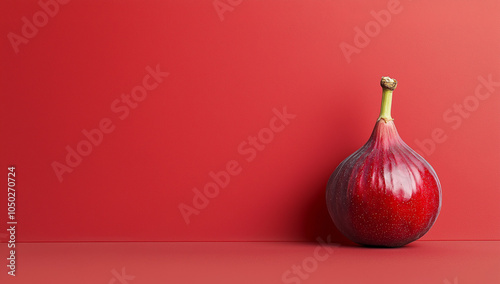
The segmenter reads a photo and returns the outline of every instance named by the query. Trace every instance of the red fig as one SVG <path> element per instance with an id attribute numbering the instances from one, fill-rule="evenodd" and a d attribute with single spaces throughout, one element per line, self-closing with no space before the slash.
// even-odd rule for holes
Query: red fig
<path id="1" fill-rule="evenodd" d="M 392 95 L 397 85 L 397 81 L 388 77 L 382 77 L 381 84 L 383 89 L 381 111 L 370 138 L 366 144 L 339 164 L 329 179 L 326 192 L 326 199 L 328 210 L 337 228 L 348 238 L 354 242 L 367 246 L 398 247 L 403 246 L 420 238 L 429 230 L 436 220 L 441 208 L 441 185 L 435 172 L 428 162 L 403 142 L 396 129 L 391 113 Z"/>

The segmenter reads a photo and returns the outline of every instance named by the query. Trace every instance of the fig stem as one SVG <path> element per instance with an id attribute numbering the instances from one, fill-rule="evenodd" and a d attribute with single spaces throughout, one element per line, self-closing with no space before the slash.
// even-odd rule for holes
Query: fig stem
<path id="1" fill-rule="evenodd" d="M 393 119 L 391 115 L 392 98 L 393 92 L 397 85 L 397 81 L 396 80 L 389 77 L 382 77 L 381 82 L 382 90 L 383 88 L 382 94 L 382 98 L 380 114 L 378 120 L 382 119 L 386 122 L 394 120 Z"/>

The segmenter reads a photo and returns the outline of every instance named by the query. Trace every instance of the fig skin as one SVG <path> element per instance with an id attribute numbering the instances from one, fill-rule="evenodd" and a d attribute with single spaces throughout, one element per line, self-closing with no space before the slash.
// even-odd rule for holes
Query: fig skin
<path id="1" fill-rule="evenodd" d="M 439 180 L 432 166 L 422 157 L 408 146 L 400 137 L 390 113 L 390 103 L 395 86 L 390 90 L 382 85 L 385 93 L 391 93 L 386 103 L 384 97 L 381 115 L 377 121 L 370 138 L 366 144 L 343 161 L 335 170 L 328 181 L 326 193 L 326 200 L 329 213 L 339 231 L 352 241 L 361 245 L 381 247 L 400 247 L 418 239 L 427 233 L 438 217 L 441 207 L 442 194 Z"/>

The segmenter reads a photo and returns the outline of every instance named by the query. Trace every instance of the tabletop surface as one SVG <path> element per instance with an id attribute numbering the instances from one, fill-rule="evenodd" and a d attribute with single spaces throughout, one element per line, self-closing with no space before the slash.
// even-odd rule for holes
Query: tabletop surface
<path id="1" fill-rule="evenodd" d="M 59 243 L 17 243 L 16 248 L 16 277 L 8 276 L 5 266 L 0 277 L 0 283 L 107 283 L 111 284 L 168 283 L 346 283 L 420 283 L 437 284 L 500 283 L 500 241 L 417 241 L 403 248 L 387 249 L 340 245 L 328 242 L 328 237 L 320 238 L 315 242 L 308 243 L 300 242 L 179 242 Z M 7 244 L 3 243 L 1 247 L 2 255 L 8 255 Z"/>

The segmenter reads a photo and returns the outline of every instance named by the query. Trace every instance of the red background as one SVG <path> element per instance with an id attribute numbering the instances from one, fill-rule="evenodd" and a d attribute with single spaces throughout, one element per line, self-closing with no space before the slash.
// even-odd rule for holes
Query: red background
<path id="1" fill-rule="evenodd" d="M 1 165 L 6 176 L 8 165 L 16 165 L 18 241 L 276 241 L 313 240 L 319 235 L 335 231 L 324 206 L 324 191 L 328 177 L 342 160 L 365 143 L 377 118 L 381 96 L 379 81 L 384 74 L 398 79 L 399 85 L 394 95 L 393 116 L 403 139 L 431 163 L 440 177 L 443 190 L 443 207 L 436 224 L 423 240 L 500 240 L 499 174 L 500 146 L 500 86 L 460 119 L 460 126 L 442 118 L 456 104 L 470 103 L 481 76 L 500 82 L 500 22 L 498 1 L 400 1 L 398 13 L 356 53 L 347 60 L 340 48 L 342 41 L 354 46 L 355 27 L 363 28 L 374 19 L 370 12 L 387 9 L 387 1 L 244 1 L 219 17 L 211 1 L 72 1 L 59 7 L 58 13 L 16 52 L 7 35 L 11 32 L 22 36 L 23 16 L 32 21 L 34 14 L 41 9 L 37 1 L 8 1 L 0 3 L 0 50 L 1 58 L 0 89 Z M 182 203 L 192 205 L 194 187 L 201 189 L 210 179 L 209 173 L 222 170 L 230 160 L 236 160 L 243 170 L 186 225 L 178 207 Z M 85 138 L 81 131 L 97 128 L 102 118 L 109 118 L 115 127 L 71 173 L 65 173 L 60 183 L 51 165 L 55 161 L 64 163 L 67 144 L 74 148 Z M 142 82 L 147 66 L 158 66 L 170 75 L 121 121 L 110 107 L 112 102 Z M 268 126 L 274 109 L 284 108 L 296 117 L 249 163 L 238 151 L 238 145 Z M 430 138 L 437 127 L 447 136 L 427 155 L 416 143 Z M 6 192 L 0 201 L 0 221 L 3 227 L 7 216 Z"/>

